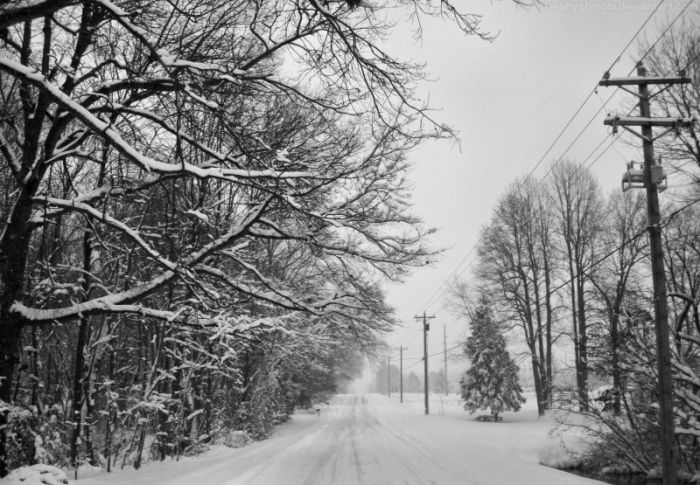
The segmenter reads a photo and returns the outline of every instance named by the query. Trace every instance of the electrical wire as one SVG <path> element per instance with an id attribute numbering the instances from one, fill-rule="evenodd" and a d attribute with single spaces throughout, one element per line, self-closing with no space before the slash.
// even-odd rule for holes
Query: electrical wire
<path id="1" fill-rule="evenodd" d="M 462 347 L 464 345 L 461 343 L 456 345 L 438 352 L 428 355 L 428 359 L 445 354 L 445 353 Z M 409 369 L 416 366 L 424 361 L 424 357 L 420 357 L 418 362 L 415 362 L 406 366 L 404 366 L 404 370 Z"/>
<path id="2" fill-rule="evenodd" d="M 460 276 L 473 266 L 473 261 L 463 269 L 459 270 L 460 266 L 464 263 L 475 250 L 478 245 L 474 244 L 452 272 L 448 275 L 420 308 L 420 312 L 425 311 L 432 307 L 448 287 L 451 280 Z M 541 164 L 579 114 L 597 91 L 598 87 L 597 82 L 596 84 L 566 123 L 544 153 L 525 178 L 526 182 Z M 555 165 L 559 163 L 575 144 L 612 99 L 618 89 L 613 92 L 579 132 L 562 153 L 551 166 L 543 178 L 548 177 Z M 607 69 L 608 72 L 618 63 L 624 54 L 651 20 L 666 0 L 660 1 L 625 45 Z M 681 15 L 678 15 L 671 24 L 675 23 Z M 670 30 L 668 26 L 662 36 Z M 687 10 L 688 4 L 682 11 Z M 654 45 L 658 43 L 658 38 Z"/>
<path id="3" fill-rule="evenodd" d="M 475 259 L 461 270 L 459 268 L 475 250 L 478 244 L 474 244 L 453 271 L 449 274 L 432 294 L 421 308 L 422 312 L 432 307 L 448 287 L 451 280 L 460 276 L 473 266 Z M 525 177 L 526 182 L 539 167 L 594 94 L 597 94 L 598 82 L 587 95 L 544 153 Z M 616 88 L 610 96 L 602 102 L 601 106 L 578 133 L 561 154 L 552 164 L 542 178 L 543 180 L 551 173 L 555 166 L 563 160 L 565 156 L 581 137 L 612 99 L 620 88 Z M 654 9 L 648 16 L 613 61 L 607 71 L 611 71 L 664 3 L 666 0 L 660 0 Z M 581 164 L 581 176 L 603 157 L 619 138 L 620 134 L 613 138 L 607 146 L 587 165 L 584 165 L 611 135 L 607 136 L 591 151 Z M 688 9 L 694 0 L 689 0 L 680 12 L 667 26 L 641 58 L 639 62 L 643 61 Z M 595 263 L 599 264 L 616 252 L 622 249 L 627 244 L 624 244 Z M 551 292 L 557 291 L 571 282 L 571 278 Z M 700 56 L 700 51 L 699 53 L 688 61 L 687 66 Z M 631 75 L 634 70 L 633 67 L 627 75 Z M 633 239 L 640 237 L 643 231 Z"/>
<path id="4" fill-rule="evenodd" d="M 690 6 L 695 0 L 688 0 L 688 1 L 675 18 L 669 24 L 663 32 L 658 36 L 656 40 L 646 51 L 642 56 L 639 62 L 642 62 L 656 46 L 666 34 L 670 31 L 673 26 L 682 16 L 687 11 Z"/>
<path id="5" fill-rule="evenodd" d="M 540 298 L 532 302 L 537 305 L 543 304 L 546 299 L 550 297 L 580 276 L 584 275 L 592 269 L 596 267 L 615 254 L 636 241 L 646 233 L 649 228 L 644 228 L 636 233 L 632 236 L 588 265 L 572 276 L 547 292 Z M 664 218 L 660 225 L 661 228 L 665 227 L 671 223 L 675 217 L 695 204 L 700 203 L 700 199 L 696 199 L 677 209 Z M 441 355 L 461 347 L 464 345 L 460 343 L 447 349 L 429 355 L 428 359 Z M 421 357 L 419 361 L 404 367 L 404 369 L 410 369 L 425 360 Z"/>
<path id="6" fill-rule="evenodd" d="M 476 245 L 473 245 L 467 253 L 462 259 L 451 273 L 444 279 L 442 283 L 428 299 L 420 309 L 418 313 L 423 313 L 421 312 L 426 311 L 434 304 L 433 300 L 438 298 L 444 290 L 446 290 L 449 285 L 450 281 L 454 278 L 458 277 L 457 273 L 460 267 L 469 257 L 476 249 Z M 459 275 L 463 274 L 460 271 Z"/>
<path id="7" fill-rule="evenodd" d="M 597 94 L 598 84 L 596 84 L 587 95 L 571 117 L 560 131 L 553 141 L 528 174 L 525 179 L 527 181 L 542 163 L 562 136 L 594 94 Z M 626 51 L 635 40 L 660 8 L 665 2 L 665 0 L 660 0 L 659 2 L 642 24 L 628 41 L 606 71 L 609 72 L 619 62 Z M 580 138 L 580 132 L 579 134 L 576 139 Z"/>
<path id="8" fill-rule="evenodd" d="M 451 280 L 457 279 L 474 265 L 475 261 L 474 259 L 460 271 L 459 266 L 473 253 L 477 246 L 477 243 L 470 248 L 467 254 L 460 262 L 453 272 L 444 279 L 442 283 L 421 308 L 421 312 L 430 309 L 439 299 Z M 613 146 L 619 136 L 614 137 L 602 152 L 600 152 L 596 158 L 592 160 L 590 164 L 584 168 L 583 163 L 584 165 L 602 145 L 612 136 L 608 134 L 603 139 L 589 154 L 583 161 L 574 174 L 580 178 L 582 174 L 600 160 L 605 153 Z M 597 111 L 597 112 L 586 125 L 587 128 L 600 112 L 602 108 Z M 543 177 L 546 178 L 552 171 L 556 163 L 554 163 Z M 573 141 L 567 149 L 571 147 L 576 140 Z M 563 156 L 559 160 L 563 158 Z"/>
<path id="9" fill-rule="evenodd" d="M 535 304 L 539 305 L 544 303 L 544 299 L 551 297 L 555 293 L 579 277 L 584 275 L 612 256 L 637 240 L 647 232 L 648 228 L 644 228 L 636 233 L 632 236 L 588 265 L 557 286 L 551 289 L 540 298 L 534 301 Z M 659 225 L 660 229 L 669 225 L 677 215 L 686 210 L 697 203 L 700 203 L 700 199 L 696 199 L 682 206 L 669 214 Z"/>
<path id="10" fill-rule="evenodd" d="M 608 98 L 603 104 L 594 114 L 589 120 L 583 128 L 566 148 L 560 157 L 551 164 L 548 170 L 542 178 L 543 180 L 546 179 L 553 170 L 564 158 L 564 157 L 581 137 L 586 130 L 590 127 L 593 122 L 597 120 L 599 115 L 615 95 L 617 91 L 617 88 Z"/>
<path id="11" fill-rule="evenodd" d="M 587 129 L 597 117 L 598 115 L 614 96 L 619 91 L 619 87 L 616 87 L 612 94 L 602 103 L 602 105 L 569 145 L 567 147 L 559 158 L 554 161 L 547 172 L 543 177 L 544 180 L 552 171 L 556 165 L 562 161 L 564 157 Z M 642 62 L 656 46 L 668 33 L 695 0 L 689 0 L 678 14 L 666 27 L 661 34 L 658 35 L 654 43 L 647 49 L 638 62 Z M 620 54 L 608 69 L 608 73 L 620 59 L 622 55 L 636 38 L 665 0 L 661 0 L 656 7 L 648 17 L 632 38 L 625 46 Z M 627 73 L 627 78 L 635 71 L 635 66 Z M 594 92 L 596 92 L 598 87 L 597 83 Z M 628 114 L 629 115 L 634 109 L 633 107 Z M 527 180 L 532 172 L 532 170 L 526 179 Z"/>

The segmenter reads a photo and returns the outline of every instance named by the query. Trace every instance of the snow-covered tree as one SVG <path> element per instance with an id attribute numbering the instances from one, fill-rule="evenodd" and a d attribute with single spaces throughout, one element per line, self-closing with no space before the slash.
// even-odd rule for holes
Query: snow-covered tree
<path id="1" fill-rule="evenodd" d="M 494 319 L 491 304 L 486 296 L 482 296 L 474 312 L 474 316 L 470 322 L 471 334 L 465 343 L 464 352 L 471 362 L 471 366 L 465 373 L 460 381 L 462 398 L 465 402 L 463 407 L 472 414 L 479 409 L 489 409 L 495 421 L 501 420 L 500 414 L 506 410 L 518 411 L 525 400 L 518 380 L 518 367 L 511 357 L 506 347 L 506 341 L 501 329 Z"/>
<path id="2" fill-rule="evenodd" d="M 489 223 L 482 231 L 478 247 L 479 262 L 476 287 L 489 294 L 498 310 L 499 318 L 508 319 L 510 325 L 519 328 L 529 355 L 539 415 L 543 415 L 550 404 L 553 378 L 552 365 L 552 349 L 556 338 L 555 313 L 556 290 L 553 284 L 556 275 L 554 269 L 554 252 L 557 247 L 553 237 L 551 204 L 548 198 L 546 185 L 541 181 L 533 179 L 520 179 L 513 182 L 499 200 Z"/>
<path id="3" fill-rule="evenodd" d="M 254 408 L 263 392 L 299 376 L 272 379 L 295 357 L 284 351 L 294 345 L 321 344 L 325 353 L 332 345 L 367 347 L 394 321 L 380 287 L 383 278 L 397 278 L 431 258 L 423 237 L 429 232 L 410 211 L 406 152 L 422 140 L 452 136 L 413 93 L 424 72 L 419 64 L 398 60 L 382 49 L 382 39 L 392 28 L 383 11 L 405 8 L 409 15 L 446 17 L 466 33 L 479 35 L 479 17 L 461 13 L 448 1 L 394 0 L 377 5 L 355 1 L 139 0 L 0 0 L 0 215 L 0 401 L 43 409 L 66 408 L 72 466 L 80 461 L 79 443 L 90 443 L 97 428 L 107 449 L 113 440 L 137 443 L 139 457 L 147 433 L 164 437 L 160 445 L 178 449 L 183 437 L 213 426 L 219 401 Z M 16 464 L 6 456 L 8 412 L 0 412 L 0 475 Z M 333 372 L 332 366 L 313 361 L 313 372 Z"/>

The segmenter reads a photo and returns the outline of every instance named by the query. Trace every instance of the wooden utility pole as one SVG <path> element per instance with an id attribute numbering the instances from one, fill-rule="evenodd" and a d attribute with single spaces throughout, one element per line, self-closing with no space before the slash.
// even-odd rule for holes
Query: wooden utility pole
<path id="1" fill-rule="evenodd" d="M 429 413 L 429 388 L 428 365 L 428 355 L 427 338 L 427 334 L 429 330 L 429 325 L 428 320 L 436 317 L 434 316 L 427 316 L 425 310 L 422 316 L 415 316 L 414 318 L 418 320 L 423 320 L 424 351 L 424 398 L 425 414 L 428 415 Z"/>
<path id="2" fill-rule="evenodd" d="M 446 334 L 446 324 L 443 324 L 443 338 L 444 370 L 444 375 L 445 395 L 448 396 L 449 394 L 449 390 L 447 370 L 447 348 L 446 341 L 447 343 Z"/>
<path id="3" fill-rule="evenodd" d="M 387 394 L 390 399 L 391 395 L 391 358 L 389 354 L 388 358 L 387 375 L 387 386 L 388 384 L 387 390 Z"/>
<path id="4" fill-rule="evenodd" d="M 403 346 L 399 346 L 400 354 L 400 387 L 399 385 L 400 393 L 400 403 L 403 403 L 403 350 Z"/>
<path id="5" fill-rule="evenodd" d="M 640 117 L 608 117 L 603 124 L 612 126 L 614 131 L 620 126 L 642 139 L 644 160 L 643 183 L 647 196 L 647 210 L 654 296 L 659 408 L 660 441 L 662 458 L 662 477 L 664 485 L 677 485 L 678 476 L 674 430 L 673 392 L 666 284 L 663 256 L 657 186 L 661 180 L 662 168 L 654 164 L 653 141 L 669 131 L 692 126 L 693 119 L 669 118 L 651 118 L 649 84 L 669 85 L 690 83 L 690 79 L 682 71 L 679 77 L 647 77 L 646 69 L 641 62 L 637 66 L 637 77 L 627 78 L 610 78 L 608 73 L 599 84 L 603 86 L 617 86 L 639 97 Z M 652 127 L 667 127 L 666 131 L 661 135 L 653 137 Z M 629 128 L 629 126 L 641 126 L 641 134 Z M 638 94 L 624 86 L 638 86 Z"/>

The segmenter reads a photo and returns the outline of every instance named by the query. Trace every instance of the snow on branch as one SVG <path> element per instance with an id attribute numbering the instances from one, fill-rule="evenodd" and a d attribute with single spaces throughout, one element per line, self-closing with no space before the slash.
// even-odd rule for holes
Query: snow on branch
<path id="1" fill-rule="evenodd" d="M 274 197 L 269 195 L 266 200 L 256 206 L 254 206 L 246 216 L 241 218 L 239 222 L 235 224 L 224 234 L 193 253 L 184 260 L 186 265 L 190 266 L 205 260 L 203 259 L 214 251 L 229 245 L 234 240 L 250 230 L 251 226 L 258 220 Z"/>
<path id="2" fill-rule="evenodd" d="M 197 265 L 197 270 L 215 277 L 235 291 L 261 299 L 290 310 L 304 310 L 313 313 L 319 313 L 315 309 L 305 304 L 292 296 L 278 290 L 264 291 L 242 282 L 235 280 L 222 270 L 206 265 Z"/>
<path id="3" fill-rule="evenodd" d="M 78 4 L 80 0 L 16 0 L 7 2 L 0 6 L 0 29 L 5 29 L 13 25 L 49 15 L 58 10 L 65 7 Z"/>
<path id="4" fill-rule="evenodd" d="M 60 308 L 40 309 L 28 307 L 19 302 L 15 302 L 11 307 L 11 311 L 17 313 L 33 324 L 65 320 L 85 315 L 112 313 L 135 313 L 166 320 L 171 320 L 177 317 L 177 312 L 158 310 L 135 304 L 128 304 L 128 302 L 137 300 L 172 279 L 176 273 L 172 271 L 166 271 L 160 276 L 143 285 L 138 286 L 128 290 Z"/>
<path id="5" fill-rule="evenodd" d="M 103 186 L 96 189 L 82 194 L 70 200 L 71 203 L 88 203 L 102 199 L 105 197 L 118 196 L 123 195 L 130 191 L 135 191 L 139 188 L 130 190 L 120 187 Z M 45 223 L 49 219 L 63 213 L 65 213 L 68 208 L 58 207 L 48 208 L 40 214 L 35 214 L 30 221 L 30 223 L 36 225 Z M 144 184 L 143 187 L 154 184 L 154 180 Z"/>
<path id="6" fill-rule="evenodd" d="M 203 162 L 200 166 L 204 167 L 219 163 L 231 163 L 238 164 L 244 160 L 230 157 L 230 155 L 224 154 L 204 145 L 189 134 L 178 129 L 170 124 L 162 117 L 150 111 L 115 103 L 110 106 L 115 110 L 139 116 L 154 122 L 206 154 L 212 158 Z M 247 179 L 260 179 L 264 178 L 273 179 L 326 179 L 328 178 L 317 172 L 307 171 L 282 171 L 270 169 L 259 170 L 226 168 L 220 168 L 222 175 L 242 180 Z M 281 157 L 278 152 L 276 160 L 291 163 L 289 160 Z"/>
<path id="7" fill-rule="evenodd" d="M 677 427 L 673 430 L 675 434 L 684 435 L 691 435 L 700 438 L 700 430 L 687 428 Z"/>
<path id="8" fill-rule="evenodd" d="M 148 172 L 153 172 L 163 174 L 188 174 L 202 179 L 213 178 L 236 182 L 239 175 L 250 175 L 249 171 L 216 168 L 212 167 L 204 168 L 184 162 L 174 164 L 158 161 L 141 153 L 124 140 L 112 125 L 100 119 L 48 81 L 43 75 L 34 69 L 7 58 L 0 57 L 0 69 L 25 81 L 35 86 L 44 92 L 54 101 L 70 112 L 94 133 L 103 137 L 121 153 Z M 276 171 L 269 170 L 257 172 L 256 176 L 273 177 L 289 177 L 289 174 L 282 174 Z M 310 175 L 306 173 L 302 174 L 290 174 L 294 177 Z"/>
<path id="9" fill-rule="evenodd" d="M 174 312 L 151 309 L 140 305 L 129 304 L 141 300 L 176 277 L 184 275 L 190 277 L 194 276 L 191 272 L 192 268 L 214 252 L 228 245 L 234 240 L 244 234 L 263 212 L 272 197 L 269 197 L 266 201 L 251 209 L 249 213 L 230 228 L 225 234 L 187 256 L 178 261 L 177 270 L 168 270 L 146 283 L 127 290 L 64 307 L 51 309 L 44 309 L 30 308 L 19 302 L 15 302 L 11 307 L 11 311 L 18 313 L 30 322 L 37 323 L 68 319 L 87 314 L 122 313 L 139 313 L 161 319 L 169 320 L 178 317 Z M 111 220 L 116 224 L 122 224 L 115 220 Z M 66 204 L 73 204 L 71 200 Z M 60 198 L 54 201 L 62 201 Z"/>
<path id="10" fill-rule="evenodd" d="M 163 257 L 144 240 L 137 231 L 131 228 L 122 222 L 87 204 L 75 200 L 61 199 L 53 197 L 42 196 L 34 199 L 36 201 L 43 202 L 60 208 L 76 210 L 121 232 L 135 242 L 150 256 L 161 265 L 168 269 L 173 270 L 177 270 L 177 265 L 171 261 Z"/>
<path id="11" fill-rule="evenodd" d="M 22 183 L 21 176 L 22 167 L 18 157 L 17 157 L 12 148 L 0 131 L 0 151 L 6 159 L 11 170 L 17 182 Z"/>

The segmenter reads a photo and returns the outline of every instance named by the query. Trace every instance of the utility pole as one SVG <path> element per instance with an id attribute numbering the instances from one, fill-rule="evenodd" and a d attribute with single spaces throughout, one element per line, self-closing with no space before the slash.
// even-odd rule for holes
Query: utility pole
<path id="1" fill-rule="evenodd" d="M 445 395 L 448 396 L 449 394 L 449 389 L 447 371 L 447 348 L 446 341 L 447 343 L 446 336 L 446 324 L 443 324 L 443 344 L 444 352 L 443 350 L 444 356 L 444 377 L 445 391 Z"/>
<path id="2" fill-rule="evenodd" d="M 403 350 L 403 346 L 399 346 L 400 354 L 400 403 L 403 403 Z"/>
<path id="3" fill-rule="evenodd" d="M 693 119 L 669 118 L 651 118 L 649 85 L 669 85 L 690 83 L 690 79 L 682 71 L 678 77 L 647 77 L 646 69 L 640 61 L 637 66 L 637 77 L 627 78 L 610 78 L 607 72 L 599 85 L 604 86 L 616 86 L 639 97 L 640 117 L 629 117 L 609 116 L 603 123 L 612 127 L 615 133 L 619 125 L 643 140 L 644 167 L 640 183 L 635 183 L 629 171 L 625 178 L 629 183 L 628 187 L 645 187 L 647 197 L 647 210 L 654 297 L 658 384 L 660 437 L 663 485 L 677 485 L 678 475 L 674 434 L 673 392 L 666 284 L 661 236 L 660 217 L 657 188 L 664 178 L 661 166 L 655 164 L 653 149 L 654 140 L 670 131 L 692 126 Z M 652 127 L 665 127 L 666 131 L 654 138 Z M 641 126 L 641 134 L 629 128 L 631 126 Z M 638 94 L 625 87 L 637 85 Z"/>
<path id="4" fill-rule="evenodd" d="M 414 318 L 418 320 L 423 320 L 424 351 L 424 398 L 425 414 L 428 415 L 429 413 L 429 388 L 428 365 L 428 355 L 427 338 L 427 334 L 429 330 L 429 325 L 428 320 L 436 317 L 434 316 L 427 316 L 425 310 L 422 316 L 415 316 Z"/>
<path id="5" fill-rule="evenodd" d="M 388 384 L 387 390 L 387 394 L 390 399 L 391 395 L 391 357 L 389 354 L 388 358 L 387 375 L 387 386 Z"/>

